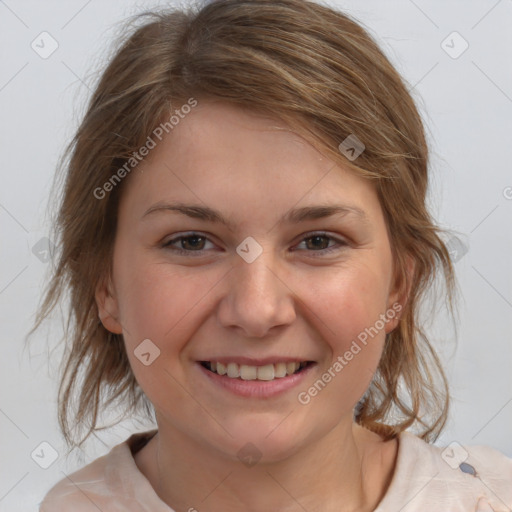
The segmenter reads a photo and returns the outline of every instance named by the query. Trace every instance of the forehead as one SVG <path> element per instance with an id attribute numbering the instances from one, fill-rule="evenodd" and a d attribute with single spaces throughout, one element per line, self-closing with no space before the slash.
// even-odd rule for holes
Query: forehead
<path id="1" fill-rule="evenodd" d="M 159 141 L 147 159 L 139 165 L 131 177 L 127 193 L 128 199 L 139 211 L 145 206 L 145 210 L 157 201 L 174 200 L 205 203 L 217 209 L 236 208 L 266 208 L 271 210 L 308 205 L 319 201 L 351 204 L 365 210 L 378 208 L 378 199 L 370 182 L 339 165 L 323 155 L 301 136 L 281 121 L 222 102 L 202 101 Z"/>
<path id="2" fill-rule="evenodd" d="M 217 175 L 224 173 L 235 177 L 236 171 L 241 171 L 246 173 L 255 172 L 262 179 L 268 174 L 276 178 L 283 176 L 288 169 L 296 175 L 301 172 L 327 170 L 333 164 L 302 137 L 282 121 L 220 101 L 205 101 L 198 104 L 196 108 L 181 121 L 165 139 L 155 156 L 168 161 L 171 157 L 178 164 L 194 167 L 199 171 L 205 167 L 207 172 L 214 168 Z M 206 165 L 207 161 L 211 163 L 211 167 Z"/>

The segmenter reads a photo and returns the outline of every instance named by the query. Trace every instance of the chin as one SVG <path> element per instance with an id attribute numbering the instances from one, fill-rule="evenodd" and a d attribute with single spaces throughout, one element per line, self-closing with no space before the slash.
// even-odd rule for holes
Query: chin
<path id="1" fill-rule="evenodd" d="M 258 415 L 245 414 L 239 421 L 223 423 L 232 436 L 223 436 L 223 440 L 217 445 L 218 449 L 230 457 L 240 461 L 248 466 L 265 463 L 271 464 L 285 460 L 295 454 L 306 441 L 304 428 L 299 428 L 287 423 L 286 414 Z"/>

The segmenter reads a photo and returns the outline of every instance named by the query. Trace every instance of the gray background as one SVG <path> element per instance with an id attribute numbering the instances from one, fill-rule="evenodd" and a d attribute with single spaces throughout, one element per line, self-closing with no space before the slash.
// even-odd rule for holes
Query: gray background
<path id="1" fill-rule="evenodd" d="M 443 227 L 458 231 L 461 242 L 451 241 L 450 246 L 459 252 L 456 267 L 461 293 L 458 340 L 445 316 L 441 315 L 428 330 L 443 357 L 453 396 L 449 426 L 436 444 L 487 444 L 512 457 L 512 265 L 512 175 L 511 171 L 512 95 L 512 0 L 435 2 L 431 0 L 365 1 L 335 1 L 371 31 L 408 83 L 425 119 L 432 150 L 431 166 L 433 174 L 430 202 L 434 216 Z M 55 334 L 47 343 L 44 329 L 35 336 L 30 351 L 23 350 L 25 336 L 32 323 L 48 264 L 44 253 L 48 226 L 44 216 L 57 160 L 76 127 L 96 72 L 118 29 L 120 20 L 156 3 L 150 2 L 79 0 L 58 1 L 0 0 L 1 65 L 0 70 L 0 158 L 0 298 L 1 340 L 0 461 L 0 511 L 34 511 L 52 484 L 146 426 L 127 422 L 91 441 L 84 453 L 64 459 L 64 445 L 56 424 L 56 373 L 62 348 L 55 347 Z M 46 30 L 59 45 L 53 54 L 43 59 L 31 46 L 33 41 L 48 50 L 52 40 L 38 34 Z M 30 458 L 34 450 L 40 464 L 51 462 L 51 448 L 41 442 L 48 442 L 59 456 L 47 470 Z"/>

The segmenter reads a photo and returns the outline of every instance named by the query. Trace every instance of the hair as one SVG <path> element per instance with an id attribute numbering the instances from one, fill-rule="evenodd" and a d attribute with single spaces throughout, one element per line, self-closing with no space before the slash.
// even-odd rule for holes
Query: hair
<path id="1" fill-rule="evenodd" d="M 121 335 L 111 333 L 99 322 L 95 291 L 99 283 L 110 277 L 119 199 L 129 175 L 98 199 L 95 191 L 109 181 L 172 112 L 191 98 L 219 100 L 284 121 L 332 160 L 374 183 L 388 228 L 393 257 L 393 271 L 400 290 L 410 290 L 397 327 L 387 334 L 381 360 L 368 390 L 355 409 L 354 421 L 390 440 L 412 425 L 420 425 L 419 437 L 429 442 L 436 441 L 447 420 L 449 404 L 448 384 L 439 359 L 419 320 L 419 307 L 439 274 L 445 282 L 451 312 L 455 282 L 454 271 L 441 229 L 434 224 L 426 205 L 428 178 L 428 150 L 422 120 L 403 80 L 366 30 L 347 15 L 322 4 L 301 0 L 218 0 L 206 4 L 146 13 L 134 18 L 141 23 L 124 36 L 98 82 L 81 123 L 63 157 L 60 168 L 65 174 L 53 235 L 59 251 L 37 315 L 32 333 L 65 297 L 70 306 L 64 336 L 66 350 L 60 376 L 58 420 L 67 445 L 80 446 L 98 428 L 98 414 L 114 402 L 123 405 L 125 414 L 142 408 L 150 418 L 153 407 L 136 382 Z M 364 151 L 353 161 L 337 148 L 351 134 L 364 143 Z M 83 438 L 74 437 L 77 428 L 86 429 Z M 413 271 L 408 270 L 408 260 L 415 262 Z"/>

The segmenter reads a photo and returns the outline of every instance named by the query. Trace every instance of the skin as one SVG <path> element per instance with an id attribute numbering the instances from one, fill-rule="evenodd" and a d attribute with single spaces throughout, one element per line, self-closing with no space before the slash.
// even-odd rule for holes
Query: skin
<path id="1" fill-rule="evenodd" d="M 386 335 L 397 326 L 397 315 L 306 405 L 299 404 L 297 394 L 309 388 L 350 347 L 353 340 L 395 304 L 407 300 L 396 290 L 389 237 L 379 200 L 371 183 L 329 160 L 282 123 L 224 103 L 202 100 L 128 177 L 120 204 L 111 280 L 98 286 L 96 298 L 102 322 L 109 331 L 123 334 L 130 363 L 139 384 L 155 408 L 159 432 L 135 457 L 136 463 L 162 500 L 177 511 L 196 509 L 200 511 L 372 511 L 384 495 L 393 473 L 398 441 L 383 442 L 379 436 L 353 423 L 353 409 L 368 387 L 378 365 Z M 216 355 L 253 357 L 284 356 L 316 362 L 300 385 L 272 398 L 241 397 L 210 383 L 196 363 Z M 349 214 L 303 221 L 297 224 L 277 222 L 292 208 L 339 203 L 364 210 L 364 218 Z M 234 224 L 230 227 L 163 209 L 144 215 L 154 204 L 174 201 L 212 207 Z M 246 263 L 235 250 L 247 236 L 253 237 L 264 251 L 253 263 Z M 143 339 L 150 339 L 160 350 L 160 356 L 146 367 L 133 354 Z M 239 460 L 236 453 L 250 441 L 262 456 L 256 465 L 248 467 Z M 166 248 L 163 244 L 193 231 L 207 238 L 179 240 Z M 189 250 L 184 256 L 173 252 L 171 248 Z M 313 239 L 319 230 L 328 238 Z"/>

